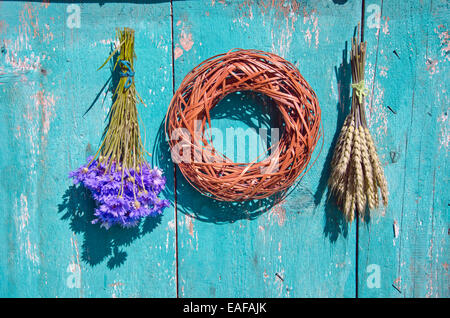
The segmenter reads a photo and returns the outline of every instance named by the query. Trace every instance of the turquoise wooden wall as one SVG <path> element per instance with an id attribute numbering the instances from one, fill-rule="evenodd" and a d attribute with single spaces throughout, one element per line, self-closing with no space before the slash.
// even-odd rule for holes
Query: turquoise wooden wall
<path id="1" fill-rule="evenodd" d="M 0 1 L 0 297 L 197 297 L 449 297 L 448 149 L 450 137 L 448 81 L 450 41 L 449 32 L 450 4 L 445 0 L 398 1 L 392 0 L 366 0 L 364 10 L 361 1 L 351 0 L 290 1 L 286 0 L 245 0 L 171 1 L 156 0 L 141 2 L 89 1 L 81 4 L 68 1 Z M 325 136 L 323 149 L 316 163 L 283 203 L 273 206 L 270 200 L 241 203 L 219 203 L 197 193 L 173 167 L 161 125 L 172 95 L 188 71 L 206 58 L 237 47 L 260 49 L 275 53 L 294 63 L 316 92 L 321 106 Z M 168 181 L 164 196 L 173 203 L 160 218 L 146 220 L 138 228 L 105 230 L 90 224 L 94 203 L 83 189 L 72 186 L 66 174 L 81 164 L 98 147 L 112 92 L 102 89 L 111 73 L 107 68 L 96 71 L 110 53 L 114 40 L 114 28 L 124 26 L 136 29 L 136 86 L 148 106 L 138 108 L 145 126 L 146 146 L 153 155 L 151 161 L 165 170 Z M 368 223 L 347 224 L 328 196 L 326 185 L 332 149 L 350 104 L 349 42 L 363 13 L 364 33 L 368 46 L 366 71 L 368 119 L 389 184 L 390 202 L 389 207 L 374 212 Z M 256 96 L 234 94 L 220 103 L 213 122 L 216 127 L 258 127 L 272 124 L 254 108 L 259 104 Z"/>

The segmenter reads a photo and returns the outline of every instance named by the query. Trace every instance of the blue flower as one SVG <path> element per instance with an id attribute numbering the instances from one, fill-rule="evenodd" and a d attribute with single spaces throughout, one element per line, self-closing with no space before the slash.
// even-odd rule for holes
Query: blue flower
<path id="1" fill-rule="evenodd" d="M 69 177 L 72 178 L 75 184 L 81 184 L 89 190 L 97 203 L 97 207 L 94 213 L 95 218 L 91 223 L 98 223 L 107 229 L 116 224 L 126 227 L 136 226 L 143 217 L 160 215 L 166 207 L 170 206 L 170 202 L 159 198 L 158 196 L 165 187 L 166 179 L 160 169 L 156 168 L 151 168 L 147 163 L 143 163 L 137 170 L 131 169 L 120 171 L 116 167 L 115 163 L 112 163 L 110 169 L 106 171 L 107 165 L 89 157 L 86 164 L 69 173 Z"/>

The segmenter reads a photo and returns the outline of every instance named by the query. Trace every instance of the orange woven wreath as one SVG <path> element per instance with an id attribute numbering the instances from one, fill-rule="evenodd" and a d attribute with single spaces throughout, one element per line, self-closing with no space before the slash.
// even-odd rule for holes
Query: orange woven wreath
<path id="1" fill-rule="evenodd" d="M 193 69 L 184 79 L 173 97 L 166 115 L 165 128 L 174 160 L 189 183 L 202 193 L 219 200 L 228 201 L 240 201 L 266 198 L 277 192 L 286 190 L 304 173 L 320 135 L 319 130 L 321 126 L 321 113 L 315 93 L 296 68 L 291 63 L 276 55 L 262 51 L 238 49 L 209 58 Z M 264 160 L 247 163 L 236 163 L 214 149 L 211 141 L 204 135 L 207 124 L 211 127 L 210 111 L 227 95 L 238 91 L 251 91 L 261 93 L 271 98 L 275 103 L 284 122 L 279 142 L 271 146 L 266 153 L 271 153 Z M 201 131 L 200 136 L 195 136 L 196 131 Z M 194 126 L 201 124 L 200 130 Z"/>

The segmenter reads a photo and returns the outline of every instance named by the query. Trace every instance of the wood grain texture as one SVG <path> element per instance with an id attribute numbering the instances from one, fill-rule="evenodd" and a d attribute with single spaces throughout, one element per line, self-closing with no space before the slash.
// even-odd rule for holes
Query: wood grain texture
<path id="1" fill-rule="evenodd" d="M 449 6 L 448 1 L 422 1 L 418 3 L 403 1 L 366 1 L 368 17 L 365 32 L 368 50 L 366 76 L 371 93 L 366 100 L 369 105 L 371 130 L 374 135 L 389 185 L 390 203 L 386 211 L 381 211 L 366 225 L 360 226 L 359 241 L 359 296 L 364 297 L 449 297 L 447 265 L 449 261 L 448 218 L 448 113 L 449 109 L 448 96 L 448 28 Z M 366 269 L 372 264 L 380 266 L 380 286 L 371 288 L 367 281 L 374 272 Z M 380 9 L 381 17 L 379 27 L 373 25 L 373 21 L 370 17 L 377 5 Z"/>
<path id="2" fill-rule="evenodd" d="M 325 116 L 323 120 L 325 132 L 324 149 L 316 164 L 285 201 L 275 206 L 268 200 L 238 204 L 219 203 L 203 197 L 188 185 L 181 174 L 177 174 L 179 222 L 179 271 L 180 295 L 188 297 L 355 297 L 355 227 L 347 228 L 339 212 L 327 202 L 325 186 L 328 176 L 328 163 L 332 155 L 328 151 L 335 138 L 337 121 L 343 122 L 344 114 L 340 109 L 348 106 L 350 71 L 346 59 L 342 67 L 345 42 L 351 38 L 355 26 L 360 18 L 360 3 L 356 1 L 339 6 L 326 1 L 292 2 L 284 1 L 202 1 L 174 2 L 175 86 L 179 85 L 185 74 L 207 57 L 237 48 L 265 50 L 279 55 L 294 63 L 319 97 L 319 103 Z M 224 130 L 228 127 L 257 128 L 264 126 L 264 120 L 252 122 L 259 110 L 255 101 L 233 95 L 220 106 L 213 126 Z M 236 148 L 245 149 L 249 146 L 240 138 Z M 318 156 L 320 144 L 312 157 Z M 319 63 L 322 67 L 311 67 Z M 253 106 L 256 110 L 246 111 Z"/>
<path id="3" fill-rule="evenodd" d="M 175 257 L 173 208 L 168 208 L 162 218 L 147 219 L 139 229 L 106 231 L 90 223 L 94 205 L 86 192 L 72 186 L 67 174 L 84 162 L 87 155 L 92 154 L 98 147 L 107 112 L 111 104 L 111 93 L 101 93 L 97 102 L 87 114 L 82 117 L 112 73 L 109 69 L 96 70 L 110 54 L 116 27 L 126 25 L 136 29 L 136 87 L 149 107 L 138 107 L 145 126 L 147 149 L 153 145 L 172 90 L 170 3 L 138 4 L 82 4 L 78 6 L 81 15 L 80 28 L 69 28 L 67 21 L 72 11 L 63 3 L 48 4 L 15 2 L 2 2 L 0 40 L 2 47 L 0 85 L 2 145 L 1 184 L 1 228 L 2 232 L 0 281 L 2 296 L 17 297 L 100 297 L 175 296 Z"/>
<path id="4" fill-rule="evenodd" d="M 361 17 L 362 0 L 309 1 L 283 0 L 219 0 L 175 1 L 154 0 L 148 1 L 87 3 L 0 1 L 0 297 L 177 297 L 363 297 L 449 297 L 448 263 L 449 259 L 448 181 L 449 103 L 448 99 L 449 3 L 444 0 L 403 1 L 383 0 L 365 0 L 364 32 L 368 45 L 366 79 L 370 94 L 366 99 L 370 115 L 368 119 L 389 184 L 390 203 L 387 209 L 379 211 L 366 223 L 348 225 L 328 196 L 326 185 L 333 146 L 350 106 L 351 76 L 349 61 L 349 42 Z M 277 54 L 294 63 L 318 95 L 325 133 L 323 149 L 316 163 L 283 203 L 274 206 L 270 199 L 242 204 L 220 203 L 197 193 L 174 168 L 161 124 L 173 93 L 187 72 L 206 58 L 237 47 L 261 49 Z M 112 73 L 107 68 L 96 71 L 111 51 L 115 28 L 124 26 L 136 29 L 136 87 L 148 106 L 139 108 L 145 129 L 146 147 L 153 155 L 150 161 L 164 170 L 168 179 L 164 196 L 173 203 L 161 219 L 147 219 L 138 229 L 106 231 L 90 224 L 94 204 L 85 191 L 72 187 L 67 173 L 82 163 L 98 146 L 111 100 L 111 91 L 101 90 Z M 277 127 L 277 115 L 268 101 L 255 94 L 244 92 L 230 95 L 221 101 L 214 113 L 212 125 L 224 131 L 230 127 L 243 129 L 232 148 L 238 161 L 252 159 L 264 149 L 264 144 L 250 133 L 247 140 L 241 137 L 247 128 Z M 233 140 L 216 138 L 214 145 L 224 151 Z M 80 9 L 79 29 L 73 14 Z M 319 154 L 321 141 L 312 157 Z M 379 268 L 379 285 L 374 275 Z"/>

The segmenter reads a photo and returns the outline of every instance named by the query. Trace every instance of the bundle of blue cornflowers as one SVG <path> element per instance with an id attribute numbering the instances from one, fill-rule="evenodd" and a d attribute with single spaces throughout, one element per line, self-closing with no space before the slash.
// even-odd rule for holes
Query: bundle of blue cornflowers
<path id="1" fill-rule="evenodd" d="M 118 66 L 121 68 L 121 77 L 113 97 L 114 101 L 110 111 L 109 123 L 107 127 L 100 147 L 95 155 L 88 158 L 87 163 L 69 174 L 76 185 L 80 183 L 90 191 L 97 204 L 93 223 L 100 223 L 103 227 L 108 228 L 116 224 L 126 227 L 136 226 L 143 217 L 161 215 L 165 207 L 169 207 L 169 201 L 158 198 L 165 185 L 166 180 L 161 169 L 151 167 L 144 158 L 146 153 L 140 135 L 136 103 L 142 101 L 136 91 L 133 78 L 134 74 L 133 63 L 134 55 L 134 31 L 128 28 L 116 32 L 120 44 L 103 65 L 102 68 L 119 49 L 119 56 L 114 68 Z"/>

